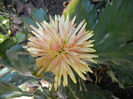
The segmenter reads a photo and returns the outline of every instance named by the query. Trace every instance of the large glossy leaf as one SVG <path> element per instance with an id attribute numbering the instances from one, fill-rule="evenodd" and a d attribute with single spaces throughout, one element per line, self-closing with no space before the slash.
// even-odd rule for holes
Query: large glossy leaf
<path id="1" fill-rule="evenodd" d="M 6 54 L 6 50 L 10 48 L 14 45 L 16 44 L 12 41 L 13 40 L 7 39 L 1 43 L 0 44 L 0 56 L 6 58 L 7 58 Z"/>
<path id="2" fill-rule="evenodd" d="M 63 14 L 65 15 L 69 14 L 70 15 L 70 19 L 72 19 L 75 15 L 76 17 L 76 22 L 78 25 L 81 21 L 85 20 L 87 23 L 87 27 L 86 28 L 87 30 L 92 29 L 90 30 L 94 29 L 95 25 L 96 25 L 97 17 L 97 10 L 95 6 L 89 3 L 91 2 L 88 0 L 72 0 L 66 9 L 64 9 Z"/>
<path id="3" fill-rule="evenodd" d="M 33 71 L 35 67 L 35 61 L 31 55 L 30 55 L 28 51 L 27 51 L 19 45 L 16 45 L 14 46 L 7 51 L 7 53 L 8 59 L 2 58 L 0 56 L 0 64 L 4 65 L 17 71 L 24 74 L 31 74 Z"/>
<path id="4" fill-rule="evenodd" d="M 0 99 L 7 99 L 15 97 L 24 96 L 32 96 L 33 94 L 26 92 L 21 91 L 19 88 L 11 84 L 9 84 L 3 81 L 0 81 Z"/>
<path id="5" fill-rule="evenodd" d="M 70 99 L 113 99 L 111 95 L 111 92 L 110 92 L 106 90 L 101 90 L 97 85 L 93 85 L 92 83 L 85 84 L 84 82 L 80 82 L 83 84 L 81 86 L 81 83 L 79 88 L 78 84 L 76 84 L 72 83 L 67 86 L 69 87 L 66 87 L 60 86 L 59 90 L 59 94 L 60 98 L 67 99 L 67 98 Z"/>
<path id="6" fill-rule="evenodd" d="M 112 70 L 114 73 L 113 77 L 112 75 L 113 80 L 116 75 L 118 77 L 117 81 L 119 84 L 119 85 L 124 87 L 124 84 L 127 83 L 131 85 L 133 84 L 133 79 L 131 76 L 133 69 L 133 31 L 133 19 L 132 21 L 133 15 L 133 0 L 113 0 L 113 3 L 111 4 L 107 3 L 105 7 L 106 8 L 102 10 L 99 17 L 99 21 L 94 30 L 94 34 L 95 34 L 93 39 L 95 39 L 95 43 L 96 55 L 97 53 L 99 57 L 97 61 L 100 63 L 109 65 L 110 66 L 112 65 L 114 68 L 114 70 Z"/>
<path id="7" fill-rule="evenodd" d="M 105 59 L 105 60 L 109 59 L 113 62 L 119 55 L 124 54 L 122 55 L 126 57 L 120 57 L 124 59 L 123 60 L 127 59 L 129 55 L 133 52 L 131 49 L 132 49 L 132 45 L 130 41 L 132 41 L 133 39 L 133 32 L 132 34 L 133 28 L 132 29 L 133 24 L 133 20 L 132 19 L 133 15 L 133 11 L 132 13 L 133 5 L 132 7 L 133 1 L 131 0 L 120 0 L 122 1 L 117 0 L 113 0 L 113 4 L 112 5 L 108 3 L 106 5 L 105 10 L 104 8 L 100 14 L 99 21 L 97 25 L 94 30 L 95 36 L 94 35 L 95 43 L 95 48 L 97 52 L 101 59 Z M 126 63 L 126 64 L 130 62 L 130 61 Z M 119 58 L 116 59 L 119 60 Z M 133 60 L 130 58 L 129 58 L 129 59 Z M 128 51 L 129 49 L 129 53 Z M 113 58 L 114 60 L 112 60 Z M 123 65 L 125 65 L 124 63 Z"/>

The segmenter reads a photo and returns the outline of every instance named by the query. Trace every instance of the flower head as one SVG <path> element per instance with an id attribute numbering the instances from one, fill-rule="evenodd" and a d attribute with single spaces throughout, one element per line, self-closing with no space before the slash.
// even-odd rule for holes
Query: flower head
<path id="1" fill-rule="evenodd" d="M 70 22 L 69 19 L 69 15 L 66 16 L 66 19 L 63 14 L 62 16 L 55 16 L 55 17 L 54 21 L 50 16 L 50 21 L 48 24 L 45 20 L 40 24 L 37 23 L 37 24 L 39 28 L 35 28 L 34 26 L 31 26 L 34 31 L 31 32 L 35 35 L 34 36 L 30 35 L 28 45 L 29 46 L 28 50 L 31 54 L 33 57 L 37 57 L 36 62 L 36 68 L 40 70 L 37 72 L 37 76 L 41 75 L 42 74 L 44 70 L 49 72 L 53 72 L 54 76 L 55 74 L 54 83 L 55 81 L 54 86 L 56 90 L 58 86 L 60 86 L 61 81 L 63 78 L 63 84 L 65 87 L 68 83 L 68 76 L 67 78 L 68 74 L 75 84 L 76 82 L 76 80 L 74 75 L 72 69 L 83 79 L 86 80 L 85 76 L 83 75 L 90 71 L 92 74 L 92 70 L 89 68 L 87 63 L 86 62 L 86 61 L 90 61 L 91 62 L 96 63 L 96 61 L 92 59 L 97 56 L 91 53 L 96 51 L 92 48 L 95 45 L 91 43 L 95 40 L 89 40 L 93 35 L 93 31 L 86 31 L 85 28 L 87 24 L 85 21 L 82 21 L 77 27 L 74 23 L 76 18 L 75 16 Z"/>

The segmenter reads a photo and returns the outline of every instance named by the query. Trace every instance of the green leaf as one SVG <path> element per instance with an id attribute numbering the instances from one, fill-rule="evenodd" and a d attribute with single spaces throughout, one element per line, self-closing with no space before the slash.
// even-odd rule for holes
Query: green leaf
<path id="1" fill-rule="evenodd" d="M 79 87 L 78 84 L 70 83 L 69 83 L 68 87 L 63 87 L 63 85 L 60 86 L 58 91 L 60 99 L 61 98 L 66 99 L 66 98 L 71 99 L 113 99 L 112 97 L 112 93 L 106 90 L 102 90 L 96 85 L 94 85 L 91 83 L 84 84 L 86 83 L 82 80 L 80 85 Z"/>
<path id="2" fill-rule="evenodd" d="M 118 82 L 118 80 L 115 76 L 115 73 L 111 70 L 107 72 L 110 77 L 111 77 L 113 83 L 114 82 Z"/>
<path id="3" fill-rule="evenodd" d="M 0 34 L 0 43 L 1 43 L 8 38 L 6 37 L 8 36 L 6 36 L 1 33 Z"/>
<path id="4" fill-rule="evenodd" d="M 10 68 L 11 67 L 13 67 L 10 61 L 8 60 L 10 59 L 0 57 L 0 65 L 3 65 Z"/>
<path id="5" fill-rule="evenodd" d="M 32 13 L 32 17 L 31 18 L 29 17 L 25 17 L 24 20 L 24 25 L 27 29 L 32 30 L 33 30 L 30 26 L 32 25 L 36 27 L 37 28 L 39 28 L 36 23 L 36 22 L 40 23 L 44 20 L 48 22 L 49 22 L 49 19 L 47 15 L 44 11 L 44 10 L 40 8 L 41 9 L 35 9 L 37 8 L 33 9 Z"/>
<path id="6" fill-rule="evenodd" d="M 13 85 L 7 83 L 3 81 L 0 81 L 0 87 L 1 85 L 0 90 L 0 99 L 7 99 L 15 97 L 24 96 L 31 96 L 34 94 L 30 93 L 21 91 L 19 88 Z"/>
<path id="7" fill-rule="evenodd" d="M 51 83 L 54 83 L 54 79 L 53 81 L 54 77 L 54 76 L 52 72 L 44 72 L 44 76 L 43 74 L 42 78 Z"/>
<path id="8" fill-rule="evenodd" d="M 41 9 L 35 9 L 37 8 L 33 9 L 32 14 L 32 19 L 36 22 L 40 23 L 44 21 L 43 20 L 47 21 L 48 23 L 49 19 L 47 15 L 44 11 L 44 10 L 40 8 Z"/>
<path id="9" fill-rule="evenodd" d="M 35 61 L 31 55 L 30 55 L 28 51 L 23 48 L 19 45 L 16 45 L 14 46 L 7 51 L 7 53 L 8 59 L 2 58 L 0 58 L 0 64 L 2 64 L 19 72 L 23 74 L 31 74 L 33 71 L 35 67 Z"/>
<path id="10" fill-rule="evenodd" d="M 5 68 L 1 70 L 0 71 L 0 78 L 3 77 L 11 71 L 9 68 Z"/>
<path id="11" fill-rule="evenodd" d="M 118 77 L 118 81 L 121 86 L 122 86 L 122 83 L 124 87 L 124 83 L 133 84 L 133 82 L 132 77 L 128 74 L 132 72 L 133 70 L 133 65 L 132 67 L 133 61 L 133 32 L 132 34 L 133 28 L 132 29 L 133 23 L 133 19 L 132 21 L 133 14 L 133 10 L 132 12 L 133 6 L 133 1 L 131 0 L 113 0 L 113 2 L 112 4 L 108 3 L 106 4 L 105 9 L 102 10 L 99 17 L 99 21 L 94 30 L 94 34 L 95 34 L 93 39 L 95 39 L 95 45 L 96 53 L 99 57 L 97 60 L 98 62 L 102 64 L 106 64 L 110 66 L 112 65 L 116 70 L 117 71 L 116 73 Z M 123 78 L 119 75 L 124 75 Z M 127 75 L 129 79 L 126 78 Z M 120 83 L 119 81 L 121 81 L 121 85 Z M 112 71 L 115 73 L 113 70 Z M 122 68 L 124 69 L 121 69 Z"/>
<path id="12" fill-rule="evenodd" d="M 0 23 L 4 24 L 8 22 L 9 20 L 9 19 L 4 17 L 0 15 Z"/>
<path id="13" fill-rule="evenodd" d="M 131 0 L 126 0 L 128 1 L 123 0 L 119 1 L 120 0 L 113 0 L 113 4 L 111 6 L 108 2 L 106 5 L 105 9 L 102 10 L 99 17 L 99 21 L 97 25 L 94 30 L 95 48 L 98 55 L 103 57 L 106 56 L 114 56 L 115 58 L 115 55 L 111 55 L 113 52 L 117 52 L 118 51 L 122 48 L 123 48 L 130 45 L 129 44 L 128 41 L 129 43 L 132 39 L 133 41 L 133 32 L 132 34 L 133 28 L 132 29 L 133 21 L 132 19 L 133 15 L 133 11 L 132 13 L 133 5 L 132 7 L 133 1 Z"/>
<path id="14" fill-rule="evenodd" d="M 6 50 L 11 48 L 14 44 L 15 46 L 15 44 L 12 40 L 8 39 L 7 39 L 1 43 L 0 44 L 0 56 L 4 58 L 7 58 L 6 54 Z"/>
<path id="15" fill-rule="evenodd" d="M 69 14 L 70 15 L 70 19 L 72 19 L 75 15 L 76 17 L 76 22 L 78 25 L 81 21 L 85 20 L 87 23 L 87 27 L 86 28 L 87 30 L 91 29 L 91 30 L 95 28 L 93 27 L 95 27 L 98 15 L 97 14 L 97 10 L 95 6 L 89 3 L 91 2 L 88 0 L 72 0 L 68 6 L 63 12 L 64 16 L 65 15 Z"/>
<path id="16" fill-rule="evenodd" d="M 78 5 L 80 1 L 81 0 L 72 0 L 67 7 L 67 8 L 64 9 L 63 14 L 66 16 L 68 13 L 70 17 L 72 20 L 73 12 L 74 14 L 77 10 Z"/>
<path id="17" fill-rule="evenodd" d="M 46 94 L 43 92 L 39 90 L 37 90 L 34 94 L 34 96 L 35 94 L 34 99 L 49 99 L 47 95 L 48 94 Z"/>
<path id="18" fill-rule="evenodd" d="M 54 77 L 54 76 L 52 72 L 45 72 L 45 71 L 40 75 L 38 76 L 36 75 L 38 70 L 34 71 L 32 75 L 33 75 L 39 78 L 42 78 L 47 81 L 51 83 L 54 83 L 54 79 L 53 81 Z"/>
<path id="19" fill-rule="evenodd" d="M 17 43 L 19 43 L 23 42 L 26 36 L 27 35 L 23 33 L 19 33 L 15 35 L 17 36 L 15 38 L 17 39 Z"/>
<path id="20" fill-rule="evenodd" d="M 36 75 L 32 73 L 34 72 L 32 71 L 36 72 L 34 71 L 35 67 L 35 62 L 34 58 L 30 55 L 28 51 L 27 51 L 19 45 L 16 45 L 14 46 L 7 51 L 7 53 L 8 59 L 2 58 L 0 56 L 0 64 L 1 64 L 10 68 L 14 69 L 14 70 L 19 72 L 20 73 L 25 74 L 23 75 L 27 74 L 25 75 L 29 74 L 32 75 L 30 74 Z M 54 75 L 52 73 L 48 72 L 44 72 L 44 74 L 42 78 L 49 82 L 53 83 L 53 81 Z M 24 78 L 27 78 L 27 80 L 31 78 L 32 80 L 32 77 L 24 76 L 21 77 Z M 23 82 L 23 79 L 22 80 L 22 81 L 19 79 L 20 77 L 21 79 L 20 74 L 18 77 L 19 80 L 18 79 L 18 83 L 19 81 L 21 82 Z M 13 84 L 14 79 L 12 82 L 12 79 L 10 79 Z M 15 83 L 17 83 L 16 81 Z"/>
<path id="21" fill-rule="evenodd" d="M 121 66 L 117 66 L 113 65 L 114 66 L 110 66 L 110 67 L 112 71 L 109 71 L 108 73 L 111 77 L 113 81 L 118 82 L 119 86 L 122 88 L 132 87 L 133 85 L 133 75 L 132 77 L 133 73 L 132 70 L 133 72 L 133 70 L 126 67 Z"/>
<path id="22" fill-rule="evenodd" d="M 1 78 L 1 80 L 12 84 L 16 86 L 18 86 L 26 82 L 32 80 L 36 80 L 34 81 L 38 80 L 40 80 L 36 78 L 31 76 L 27 76 L 20 74 L 17 72 L 10 72 L 12 73 L 8 73 L 5 77 Z"/>
<path id="23" fill-rule="evenodd" d="M 35 92 L 34 93 L 35 96 L 34 99 L 58 99 L 54 96 L 52 88 L 50 91 L 49 88 L 44 87 L 43 88 L 41 83 L 39 83 L 39 84 L 41 87 L 42 91 L 40 90 L 38 90 Z"/>
<path id="24" fill-rule="evenodd" d="M 38 28 L 37 24 L 29 17 L 26 16 L 24 19 L 24 26 L 29 30 L 33 30 L 30 26 L 32 25 L 36 27 L 37 28 Z"/>

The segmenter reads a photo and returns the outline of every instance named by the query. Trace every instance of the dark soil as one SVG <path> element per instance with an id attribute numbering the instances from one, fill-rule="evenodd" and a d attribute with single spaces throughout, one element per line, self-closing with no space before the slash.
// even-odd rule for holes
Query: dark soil
<path id="1" fill-rule="evenodd" d="M 101 88 L 103 90 L 108 90 L 112 92 L 114 96 L 118 97 L 120 99 L 133 99 L 133 88 L 132 87 L 130 88 L 120 88 L 118 83 L 114 82 L 114 84 L 111 80 L 111 78 L 107 77 L 108 78 L 104 78 L 105 75 L 103 75 L 103 79 L 101 80 L 100 84 L 98 84 Z"/>
<path id="2" fill-rule="evenodd" d="M 121 99 L 133 99 L 133 88 L 126 88 L 124 89 L 119 87 L 118 83 L 111 83 L 105 87 L 105 85 L 103 84 L 105 88 L 103 89 L 106 89 L 114 93 L 113 94 L 113 95 L 120 98 Z"/>
<path id="3" fill-rule="evenodd" d="M 63 3 L 68 0 L 44 0 L 44 4 L 47 5 L 48 5 L 47 8 L 48 10 L 48 14 L 52 15 L 59 14 L 61 15 L 64 8 Z"/>
<path id="4" fill-rule="evenodd" d="M 61 15 L 64 8 L 63 4 L 65 1 L 69 1 L 67 0 L 17 0 L 20 1 L 23 5 L 30 4 L 34 6 L 32 7 L 38 8 L 42 8 L 47 14 L 51 15 L 60 14 Z M 6 4 L 10 4 L 10 5 L 14 3 L 9 3 L 9 0 L 4 0 L 7 1 Z"/>

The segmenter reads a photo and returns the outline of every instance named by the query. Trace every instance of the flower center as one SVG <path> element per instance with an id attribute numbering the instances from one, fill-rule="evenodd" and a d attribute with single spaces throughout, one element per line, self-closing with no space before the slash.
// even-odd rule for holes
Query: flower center
<path id="1" fill-rule="evenodd" d="M 57 42 L 56 41 L 52 43 L 54 44 L 51 45 L 51 49 L 59 52 L 60 54 L 63 50 Z"/>

